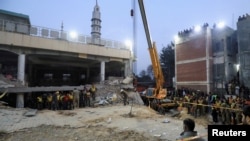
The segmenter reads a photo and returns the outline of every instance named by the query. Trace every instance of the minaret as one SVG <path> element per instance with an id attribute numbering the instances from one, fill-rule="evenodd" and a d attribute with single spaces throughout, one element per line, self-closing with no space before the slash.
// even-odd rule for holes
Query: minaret
<path id="1" fill-rule="evenodd" d="M 91 22 L 92 22 L 91 26 L 91 30 L 92 44 L 93 42 L 94 44 L 96 39 L 100 39 L 101 37 L 101 18 L 100 7 L 98 5 L 97 0 L 96 0 L 96 4 L 92 13 L 92 17 Z"/>

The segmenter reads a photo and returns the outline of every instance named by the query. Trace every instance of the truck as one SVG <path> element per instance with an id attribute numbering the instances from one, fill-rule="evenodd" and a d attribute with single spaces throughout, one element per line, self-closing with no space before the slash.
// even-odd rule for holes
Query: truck
<path id="1" fill-rule="evenodd" d="M 165 82 L 163 74 L 161 65 L 159 60 L 159 56 L 157 51 L 156 44 L 155 42 L 151 40 L 147 19 L 144 5 L 143 0 L 138 0 L 138 2 L 142 19 L 143 24 L 147 42 L 151 61 L 156 85 L 152 88 L 147 88 L 144 95 L 143 93 L 142 95 L 142 99 L 147 100 L 147 105 L 153 109 L 161 113 L 161 114 L 165 114 L 166 110 L 170 110 L 169 109 L 179 106 L 176 103 L 169 99 L 167 99 L 167 90 L 168 89 L 164 88 L 164 82 Z"/>

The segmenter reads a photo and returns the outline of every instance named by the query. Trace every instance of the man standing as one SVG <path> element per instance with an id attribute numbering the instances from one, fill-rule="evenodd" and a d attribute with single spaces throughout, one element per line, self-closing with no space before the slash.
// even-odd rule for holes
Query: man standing
<path id="1" fill-rule="evenodd" d="M 248 105 L 244 107 L 243 110 L 242 117 L 242 121 L 243 125 L 250 125 L 250 105 Z"/>
<path id="2" fill-rule="evenodd" d="M 74 88 L 73 93 L 74 104 L 74 108 L 79 108 L 79 101 L 80 91 L 76 88 Z"/>
<path id="3" fill-rule="evenodd" d="M 90 106 L 90 93 L 88 89 L 87 90 L 86 86 L 84 86 L 83 91 L 82 89 L 84 103 L 84 107 L 87 106 L 91 107 Z"/>
<path id="4" fill-rule="evenodd" d="M 97 89 L 93 83 L 91 87 L 89 90 L 90 93 L 92 97 L 92 100 L 95 101 L 96 93 Z"/>
<path id="5" fill-rule="evenodd" d="M 57 98 L 59 94 L 59 91 L 55 91 L 57 92 L 53 93 L 52 98 L 52 110 L 58 110 L 58 98 Z"/>
<path id="6" fill-rule="evenodd" d="M 120 90 L 122 91 L 120 91 L 123 97 L 123 101 L 125 107 L 127 103 L 127 101 L 128 95 L 126 91 L 122 89 Z"/>

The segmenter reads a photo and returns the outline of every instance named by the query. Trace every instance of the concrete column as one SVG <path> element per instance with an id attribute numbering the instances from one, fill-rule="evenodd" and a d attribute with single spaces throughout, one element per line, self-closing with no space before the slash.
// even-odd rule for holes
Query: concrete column
<path id="1" fill-rule="evenodd" d="M 16 97 L 16 108 L 24 108 L 24 94 L 22 93 L 18 93 Z"/>
<path id="2" fill-rule="evenodd" d="M 100 70 L 101 73 L 101 75 L 100 78 L 101 76 L 100 81 L 104 81 L 105 79 L 105 61 L 101 61 L 101 67 L 100 65 L 101 72 Z"/>
<path id="3" fill-rule="evenodd" d="M 20 54 L 18 57 L 18 70 L 17 77 L 18 81 L 20 81 L 22 85 L 25 85 L 25 78 L 24 80 L 25 76 L 25 54 Z M 23 93 L 19 93 L 18 95 L 17 93 L 16 102 L 16 108 L 24 108 L 24 95 Z"/>
<path id="4" fill-rule="evenodd" d="M 18 57 L 18 71 L 17 78 L 22 84 L 23 86 L 25 82 L 24 77 L 25 79 L 25 54 L 20 54 Z"/>
<path id="5" fill-rule="evenodd" d="M 125 77 L 129 76 L 130 65 L 130 61 L 125 61 L 124 71 L 124 75 Z"/>
<path id="6" fill-rule="evenodd" d="M 133 59 L 130 59 L 129 62 L 129 69 L 128 76 L 132 75 L 133 73 Z"/>

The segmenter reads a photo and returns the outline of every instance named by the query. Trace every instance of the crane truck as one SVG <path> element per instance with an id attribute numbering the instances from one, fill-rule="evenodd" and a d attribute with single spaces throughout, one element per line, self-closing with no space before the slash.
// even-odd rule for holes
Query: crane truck
<path id="1" fill-rule="evenodd" d="M 164 88 L 164 78 L 159 58 L 157 51 L 156 44 L 154 41 L 152 42 L 149 30 L 146 14 L 144 5 L 143 0 L 138 0 L 138 2 L 142 19 L 145 32 L 146 36 L 147 44 L 148 44 L 148 48 L 150 55 L 153 71 L 156 83 L 156 86 L 153 88 L 148 88 L 146 91 L 145 96 L 148 101 L 148 105 L 155 110 L 163 114 L 165 113 L 165 110 L 172 108 L 177 106 L 177 104 L 170 100 L 166 100 L 167 94 L 167 90 L 168 89 Z"/>

